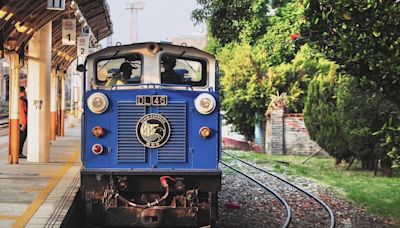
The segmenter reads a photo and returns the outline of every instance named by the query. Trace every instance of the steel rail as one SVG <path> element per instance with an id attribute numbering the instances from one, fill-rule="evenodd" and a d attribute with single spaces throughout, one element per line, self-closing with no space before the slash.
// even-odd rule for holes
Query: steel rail
<path id="1" fill-rule="evenodd" d="M 334 214 L 332 210 L 327 204 L 311 193 L 305 190 L 286 180 L 264 169 L 258 167 L 252 164 L 241 159 L 234 155 L 230 154 L 225 151 L 221 151 L 225 154 L 241 162 L 258 170 L 276 178 L 285 183 L 302 192 L 312 198 L 316 201 L 321 205 L 322 205 L 330 217 L 330 228 L 334 228 L 336 225 L 336 219 Z"/>
<path id="2" fill-rule="evenodd" d="M 220 161 L 220 163 L 227 167 L 244 176 L 261 187 L 269 192 L 277 198 L 285 208 L 286 210 L 286 216 L 287 214 L 285 221 L 281 226 L 282 228 L 286 228 L 290 224 L 292 217 L 292 215 L 290 207 L 284 198 L 281 196 L 276 192 L 265 185 L 246 174 L 238 170 L 227 164 L 222 161 Z"/>

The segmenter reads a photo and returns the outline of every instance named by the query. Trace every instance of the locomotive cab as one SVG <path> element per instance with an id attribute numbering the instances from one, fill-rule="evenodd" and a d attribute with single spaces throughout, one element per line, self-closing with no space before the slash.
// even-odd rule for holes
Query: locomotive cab
<path id="1" fill-rule="evenodd" d="M 110 47 L 88 56 L 86 61 L 84 107 L 82 130 L 82 149 L 81 191 L 86 207 L 86 217 L 87 225 L 99 226 L 178 227 L 213 226 L 216 220 L 217 194 L 221 188 L 221 171 L 218 167 L 221 148 L 220 121 L 218 85 L 218 71 L 217 62 L 213 56 L 195 48 L 158 43 L 139 43 L 130 45 Z"/>

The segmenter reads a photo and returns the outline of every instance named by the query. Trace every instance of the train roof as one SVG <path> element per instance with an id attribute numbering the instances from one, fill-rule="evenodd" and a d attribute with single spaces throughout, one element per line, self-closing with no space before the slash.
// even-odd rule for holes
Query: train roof
<path id="1" fill-rule="evenodd" d="M 106 55 L 113 55 L 117 52 L 122 53 L 126 51 L 132 51 L 132 49 L 141 50 L 147 50 L 151 52 L 151 50 L 148 50 L 151 47 L 157 46 L 158 48 L 157 52 L 166 50 L 170 49 L 175 50 L 181 50 L 192 53 L 200 55 L 208 58 L 215 59 L 215 56 L 211 55 L 211 54 L 197 48 L 196 47 L 179 45 L 172 44 L 159 42 L 144 42 L 140 43 L 136 43 L 123 45 L 113 46 L 108 47 L 98 51 L 92 54 L 88 55 L 87 59 L 93 59 Z"/>

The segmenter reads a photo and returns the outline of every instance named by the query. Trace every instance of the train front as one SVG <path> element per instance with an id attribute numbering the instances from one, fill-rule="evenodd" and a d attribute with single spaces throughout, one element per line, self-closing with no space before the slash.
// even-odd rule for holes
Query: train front
<path id="1" fill-rule="evenodd" d="M 82 150 L 81 191 L 85 204 L 87 225 L 164 227 L 188 227 L 213 226 L 216 220 L 217 194 L 221 187 L 221 172 L 218 167 L 221 145 L 219 103 L 217 84 L 218 78 L 217 65 L 214 57 L 195 48 L 156 43 L 143 43 L 123 46 L 110 47 L 88 56 L 85 73 L 85 84 L 84 109 L 82 133 Z"/>

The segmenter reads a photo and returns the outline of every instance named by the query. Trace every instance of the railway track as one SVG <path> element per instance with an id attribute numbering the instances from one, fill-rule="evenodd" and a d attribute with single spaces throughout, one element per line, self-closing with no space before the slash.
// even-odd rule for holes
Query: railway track
<path id="1" fill-rule="evenodd" d="M 287 218 L 281 225 L 281 227 L 306 227 L 311 225 L 317 227 L 327 227 L 331 228 L 335 227 L 336 223 L 335 217 L 333 212 L 328 205 L 311 193 L 270 172 L 269 171 L 256 166 L 229 153 L 223 151 L 224 154 L 234 159 L 230 164 L 221 161 L 221 163 L 244 176 L 260 186 L 267 187 L 271 193 L 284 200 L 280 202 L 287 202 L 285 206 Z M 232 166 L 244 165 L 248 168 L 244 173 L 243 168 L 240 170 Z M 248 175 L 252 170 L 253 172 L 252 176 Z M 323 214 L 320 213 L 323 209 Z M 280 186 L 277 182 L 282 184 Z"/>
<path id="2" fill-rule="evenodd" d="M 282 223 L 281 227 L 288 227 L 289 224 L 292 218 L 292 216 L 290 208 L 288 204 L 284 198 L 272 189 L 253 178 L 245 173 L 227 164 L 222 161 L 220 161 L 220 163 L 227 167 L 244 176 L 248 179 L 252 181 L 254 183 L 258 185 L 263 189 L 271 193 L 282 205 L 285 208 L 286 212 L 286 218 L 284 222 Z"/>

